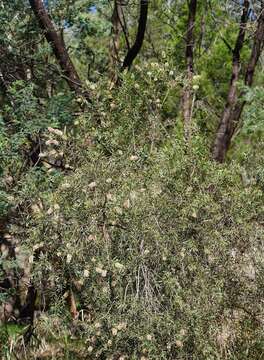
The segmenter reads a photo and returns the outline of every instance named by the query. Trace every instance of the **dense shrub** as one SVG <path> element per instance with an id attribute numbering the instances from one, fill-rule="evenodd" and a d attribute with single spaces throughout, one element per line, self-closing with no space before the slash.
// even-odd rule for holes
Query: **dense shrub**
<path id="1" fill-rule="evenodd" d="M 14 93 L 20 105 L 17 110 L 17 132 L 12 136 L 1 132 L 1 145 L 4 149 L 13 148 L 13 157 L 4 156 L 5 166 L 3 181 L 3 212 L 11 214 L 7 235 L 17 244 L 15 257 L 1 259 L 1 270 L 14 277 L 18 284 L 16 289 L 22 300 L 29 283 L 37 290 L 36 309 L 34 326 L 25 355 L 30 358 L 145 359 L 261 359 L 263 346 L 263 260 L 261 254 L 263 243 L 263 173 L 261 165 L 251 163 L 252 153 L 241 154 L 240 160 L 221 165 L 211 162 L 206 139 L 194 125 L 191 144 L 186 144 L 182 139 L 182 127 L 179 119 L 172 119 L 178 104 L 172 100 L 180 91 L 181 77 L 176 78 L 168 64 L 160 65 L 153 63 L 148 73 L 147 66 L 138 67 L 134 75 L 125 75 L 121 88 L 109 91 L 105 83 L 90 87 L 96 92 L 97 100 L 88 110 L 73 114 L 71 108 L 76 108 L 76 102 L 68 103 L 61 95 L 45 104 L 45 120 L 38 118 L 39 104 L 32 95 L 30 103 L 19 89 Z M 0 328 L 3 357 L 21 353 L 28 327 L 5 325 Z M 28 136 L 33 139 L 39 136 L 41 147 L 38 162 L 26 171 L 20 171 L 28 144 Z M 14 293 L 1 294 L 3 303 Z M 28 115 L 29 110 L 31 115 L 29 123 L 19 121 Z"/>
<path id="2" fill-rule="evenodd" d="M 38 195 L 41 205 L 35 206 L 34 217 L 31 210 L 25 219 L 28 230 L 24 234 L 23 247 L 28 254 L 32 266 L 33 282 L 39 292 L 39 308 L 47 307 L 47 312 L 36 319 L 36 336 L 52 345 L 56 339 L 57 357 L 77 358 L 89 354 L 88 358 L 113 359 L 221 359 L 225 357 L 232 359 L 261 358 L 263 343 L 262 325 L 263 317 L 261 300 L 263 296 L 263 261 L 261 254 L 263 231 L 261 220 L 263 213 L 263 192 L 256 186 L 244 187 L 241 178 L 241 168 L 234 163 L 230 167 L 215 164 L 208 160 L 200 139 L 194 138 L 191 151 L 176 137 L 147 157 L 140 154 L 120 151 L 110 157 L 101 154 L 96 147 L 91 147 L 78 169 L 64 178 L 54 193 L 47 196 Z M 73 292 L 79 311 L 79 318 L 71 323 L 65 298 L 67 292 Z M 33 261 L 33 256 L 37 251 L 38 259 Z M 74 344 L 77 333 L 78 342 Z"/>

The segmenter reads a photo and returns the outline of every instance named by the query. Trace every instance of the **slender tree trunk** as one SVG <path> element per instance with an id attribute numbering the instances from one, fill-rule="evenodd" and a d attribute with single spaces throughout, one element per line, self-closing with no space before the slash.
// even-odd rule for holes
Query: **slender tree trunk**
<path id="1" fill-rule="evenodd" d="M 213 159 L 219 162 L 223 162 L 227 151 L 230 145 L 231 139 L 236 127 L 236 125 L 241 115 L 245 102 L 239 103 L 238 104 L 237 84 L 240 72 L 240 53 L 242 49 L 244 41 L 249 12 L 249 7 L 250 3 L 246 0 L 244 3 L 244 7 L 240 23 L 240 28 L 235 47 L 233 51 L 233 56 L 232 73 L 227 100 L 223 114 L 217 130 L 216 137 L 213 148 Z M 255 70 L 256 62 L 256 57 L 254 54 L 254 65 L 250 59 L 246 74 L 245 84 L 249 86 L 249 78 L 252 85 L 253 78 L 252 65 Z M 258 31 L 255 36 L 252 54 L 255 53 L 255 43 Z M 251 75 L 249 77 L 249 71 Z"/>
<path id="2" fill-rule="evenodd" d="M 197 4 L 197 0 L 190 0 L 188 4 L 189 9 L 189 13 L 187 26 L 186 45 L 186 53 L 185 51 L 187 70 L 187 84 L 184 90 L 182 102 L 183 112 L 184 127 L 185 139 L 189 141 L 190 135 L 191 126 L 192 108 L 192 83 L 194 71 L 194 63 L 193 59 L 194 43 L 195 42 L 194 35 L 195 20 L 196 14 Z"/>
<path id="3" fill-rule="evenodd" d="M 122 31 L 125 27 L 125 23 L 124 18 L 122 4 L 120 0 L 115 0 L 114 3 L 114 7 L 112 17 L 111 19 L 112 23 L 112 38 L 111 36 L 109 51 L 110 49 L 110 59 L 109 70 L 111 82 L 111 87 L 117 82 L 118 78 L 117 69 L 118 69 L 118 65 L 120 62 L 119 56 L 120 44 L 120 38 Z"/>
<path id="4" fill-rule="evenodd" d="M 200 24 L 200 33 L 197 46 L 198 48 L 198 52 L 200 58 L 202 51 L 202 49 L 204 44 L 204 40 L 206 32 L 206 17 L 208 13 L 208 3 L 206 0 L 205 4 Z"/>
<path id="5" fill-rule="evenodd" d="M 81 81 L 77 72 L 70 58 L 65 45 L 63 38 L 60 33 L 60 32 L 56 30 L 54 25 L 44 5 L 42 0 L 29 0 L 32 9 L 40 25 L 44 32 L 47 41 L 52 47 L 55 56 L 60 66 L 63 73 L 63 76 L 66 80 L 71 90 L 75 92 L 78 96 L 81 95 L 85 96 L 88 100 L 88 94 L 83 92 L 82 85 Z"/>
<path id="6" fill-rule="evenodd" d="M 253 83 L 255 70 L 263 48 L 264 42 L 264 2 L 262 8 L 258 21 L 257 29 L 255 33 L 253 46 L 247 68 L 244 82 L 247 87 L 252 87 Z M 234 110 L 232 115 L 231 132 L 231 136 L 228 140 L 227 149 L 228 149 L 230 145 L 231 139 L 237 127 L 242 113 L 245 105 L 246 105 L 246 101 L 242 101 L 237 103 Z M 241 93 L 240 98 L 245 94 Z"/>
<path id="7" fill-rule="evenodd" d="M 134 60 L 140 51 L 142 47 L 144 39 L 147 21 L 149 0 L 141 0 L 140 3 L 140 14 L 138 24 L 138 28 L 136 38 L 134 45 L 130 48 L 125 58 L 123 63 L 122 70 L 126 69 L 127 67 L 129 70 Z"/>

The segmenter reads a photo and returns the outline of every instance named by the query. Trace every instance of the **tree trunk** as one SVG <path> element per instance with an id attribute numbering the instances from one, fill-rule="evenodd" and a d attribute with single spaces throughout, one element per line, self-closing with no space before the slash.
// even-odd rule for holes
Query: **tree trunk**
<path id="1" fill-rule="evenodd" d="M 140 51 L 142 47 L 144 39 L 147 21 L 149 0 L 141 0 L 140 3 L 140 14 L 138 24 L 138 28 L 135 42 L 133 46 L 129 50 L 125 58 L 123 63 L 122 70 L 126 69 L 127 67 L 129 70 L 134 60 Z"/>
<path id="2" fill-rule="evenodd" d="M 192 108 L 192 83 L 194 71 L 193 51 L 194 49 L 194 30 L 196 13 L 197 5 L 197 0 L 190 0 L 188 5 L 189 9 L 189 13 L 187 26 L 186 45 L 186 53 L 185 51 L 187 70 L 187 84 L 184 90 L 182 102 L 183 112 L 184 127 L 185 139 L 189 141 L 190 135 L 191 126 Z"/>
<path id="3" fill-rule="evenodd" d="M 47 41 L 52 47 L 55 56 L 60 66 L 63 73 L 63 76 L 66 80 L 71 90 L 75 92 L 78 96 L 82 95 L 89 99 L 88 93 L 83 92 L 82 85 L 81 81 L 77 72 L 70 58 L 68 53 L 63 39 L 60 33 L 56 30 L 54 25 L 46 10 L 42 0 L 29 0 L 32 9 L 40 25 L 44 32 Z"/>
<path id="4" fill-rule="evenodd" d="M 232 70 L 232 74 L 226 103 L 225 108 L 223 112 L 221 120 L 219 124 L 213 149 L 213 158 L 219 162 L 223 162 L 224 160 L 228 145 L 228 140 L 231 136 L 231 122 L 233 110 L 237 103 L 237 83 L 239 79 L 240 67 L 240 53 L 242 49 L 244 41 L 246 29 L 246 24 L 248 19 L 249 1 L 245 1 L 240 23 L 240 27 L 235 46 L 233 53 Z"/>
<path id="5" fill-rule="evenodd" d="M 117 82 L 118 78 L 117 69 L 120 62 L 119 56 L 120 44 L 120 38 L 122 31 L 125 27 L 125 23 L 124 18 L 122 4 L 120 0 L 115 0 L 114 3 L 114 8 L 111 20 L 112 22 L 112 36 L 110 42 L 109 51 L 110 49 L 110 59 L 109 70 L 111 82 L 113 85 Z"/>
<path id="6" fill-rule="evenodd" d="M 253 45 L 250 58 L 248 63 L 244 82 L 247 87 L 252 87 L 253 83 L 255 70 L 263 48 L 264 40 L 264 4 L 263 4 L 258 22 L 257 29 L 255 33 Z M 236 105 L 232 115 L 231 132 L 231 136 L 228 143 L 227 148 L 229 148 L 232 136 L 237 128 L 243 109 L 246 104 L 246 101 L 242 101 L 237 104 Z M 241 93 L 240 98 L 245 94 Z"/>

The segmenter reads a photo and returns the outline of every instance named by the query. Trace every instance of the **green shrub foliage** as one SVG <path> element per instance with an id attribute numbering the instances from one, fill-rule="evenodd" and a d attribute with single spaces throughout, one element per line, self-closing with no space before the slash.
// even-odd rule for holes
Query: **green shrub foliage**
<path id="1" fill-rule="evenodd" d="M 250 89 L 242 85 L 243 72 L 251 49 L 251 38 L 247 37 L 241 56 L 242 71 L 238 88 L 247 104 L 225 163 L 221 164 L 212 161 L 210 149 L 219 117 L 224 105 L 229 84 L 232 57 L 224 36 L 233 47 L 239 22 L 236 5 L 229 4 L 227 14 L 222 1 L 211 1 L 212 14 L 206 6 L 207 2 L 199 2 L 196 25 L 195 74 L 191 84 L 192 108 L 191 136 L 189 142 L 184 140 L 182 117 L 182 92 L 186 85 L 184 40 L 187 18 L 187 6 L 183 1 L 167 2 L 156 1 L 151 4 L 148 33 L 142 50 L 131 71 L 118 74 L 121 80 L 110 89 L 107 65 L 111 24 L 104 14 L 108 5 L 103 1 L 48 1 L 50 14 L 58 26 L 64 24 L 67 47 L 82 80 L 92 99 L 91 103 L 70 93 L 59 68 L 26 2 L 11 1 L 0 6 L 1 27 L 13 36 L 0 36 L 6 55 L 0 54 L 5 60 L 6 83 L 0 93 L 0 233 L 1 247 L 0 270 L 0 355 L 4 359 L 190 360 L 242 360 L 263 358 L 264 293 L 263 230 L 264 213 L 263 130 L 263 76 L 257 71 L 255 87 Z M 27 303 L 30 289 L 36 293 L 34 317 L 30 323 L 18 317 Z M 124 10 L 133 36 L 136 31 L 137 9 L 134 3 Z M 15 65 L 32 67 L 31 79 L 16 76 Z M 122 34 L 120 56 L 125 55 L 126 38 Z M 20 46 L 30 36 L 33 46 Z M 199 38 L 204 23 L 210 28 Z M 254 24 L 250 22 L 248 32 L 254 30 Z"/>

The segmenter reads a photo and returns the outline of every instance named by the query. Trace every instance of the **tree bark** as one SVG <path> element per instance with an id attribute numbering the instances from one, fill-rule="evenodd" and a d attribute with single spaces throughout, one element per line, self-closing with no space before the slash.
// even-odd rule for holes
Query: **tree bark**
<path id="1" fill-rule="evenodd" d="M 237 103 L 237 83 L 239 79 L 240 67 L 240 53 L 243 47 L 246 29 L 246 25 L 248 18 L 249 5 L 249 1 L 246 0 L 244 3 L 243 13 L 242 14 L 240 23 L 240 27 L 236 42 L 235 47 L 233 51 L 232 70 L 232 74 L 226 103 L 225 108 L 223 112 L 221 120 L 219 124 L 213 149 L 213 158 L 219 162 L 223 162 L 227 151 L 229 139 L 231 136 L 231 123 L 233 110 Z"/>
<path id="2" fill-rule="evenodd" d="M 196 14 L 197 6 L 197 0 L 191 0 L 188 2 L 189 12 L 187 25 L 186 46 L 186 51 L 185 53 L 187 69 L 187 84 L 184 89 L 182 102 L 183 112 L 184 127 L 185 139 L 188 141 L 190 137 L 192 110 L 192 83 L 194 71 L 194 63 L 193 59 L 194 43 L 195 42 L 194 35 L 194 30 Z"/>
<path id="3" fill-rule="evenodd" d="M 125 58 L 123 63 L 122 70 L 125 70 L 127 67 L 129 70 L 134 60 L 140 51 L 142 47 L 144 39 L 147 21 L 149 0 L 141 0 L 140 3 L 140 14 L 138 24 L 138 28 L 136 38 L 134 45 L 130 48 Z"/>
<path id="4" fill-rule="evenodd" d="M 123 29 L 124 31 L 125 24 L 123 12 L 122 4 L 120 0 L 115 0 L 114 3 L 114 7 L 112 17 L 111 19 L 112 23 L 112 38 L 111 36 L 109 51 L 110 49 L 110 58 L 109 71 L 111 82 L 113 85 L 117 82 L 118 78 L 117 70 L 119 62 L 120 38 L 122 31 Z"/>
<path id="5" fill-rule="evenodd" d="M 32 9 L 38 21 L 41 28 L 44 32 L 46 39 L 51 46 L 53 50 L 55 56 L 60 66 L 63 73 L 63 76 L 66 80 L 71 90 L 75 92 L 78 96 L 82 95 L 89 99 L 89 97 L 87 93 L 83 91 L 82 83 L 76 70 L 70 58 L 68 53 L 63 39 L 60 33 L 56 30 L 54 25 L 44 5 L 42 0 L 29 0 Z"/>
<path id="6" fill-rule="evenodd" d="M 245 76 L 244 82 L 247 87 L 252 87 L 253 83 L 255 70 L 259 60 L 261 53 L 263 49 L 264 41 L 264 3 L 263 3 L 260 16 L 259 16 L 257 28 L 255 33 L 253 45 Z M 236 105 L 232 115 L 231 132 L 231 136 L 228 143 L 227 147 L 228 149 L 233 135 L 236 129 L 245 105 L 246 105 L 246 100 L 240 102 Z M 240 98 L 245 94 L 241 93 Z"/>

